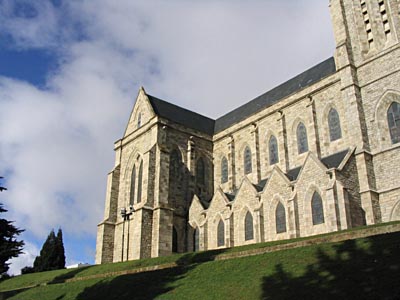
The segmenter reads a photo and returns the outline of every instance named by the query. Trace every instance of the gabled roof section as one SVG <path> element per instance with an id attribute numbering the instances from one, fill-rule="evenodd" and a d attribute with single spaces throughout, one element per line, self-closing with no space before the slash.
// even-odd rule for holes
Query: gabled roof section
<path id="1" fill-rule="evenodd" d="M 214 131 L 214 120 L 191 111 L 180 107 L 170 103 L 147 94 L 149 100 L 152 106 L 155 113 L 159 116 L 166 119 L 179 124 L 210 135 L 213 135 Z"/>
<path id="2" fill-rule="evenodd" d="M 350 150 L 348 149 L 345 150 L 340 152 L 338 152 L 333 154 L 325 157 L 321 159 L 322 163 L 329 169 L 334 168 L 338 168 L 341 163 L 346 156 Z"/>
<path id="3" fill-rule="evenodd" d="M 336 68 L 334 58 L 332 57 L 328 59 L 284 83 L 232 111 L 216 120 L 214 132 L 217 133 L 226 129 L 234 124 L 239 122 L 260 111 L 276 103 L 290 95 L 297 92 L 306 87 L 307 87 L 336 72 Z"/>
<path id="4" fill-rule="evenodd" d="M 265 178 L 267 179 L 262 179 L 259 183 L 255 184 L 253 184 L 257 191 L 258 192 L 264 191 L 263 190 L 264 188 L 267 183 L 269 178 Z"/>
<path id="5" fill-rule="evenodd" d="M 348 155 L 351 151 L 350 149 L 346 149 L 346 150 L 338 152 L 328 156 L 321 158 L 321 161 L 324 166 L 328 169 L 335 168 L 337 169 Z M 287 171 L 286 175 L 290 181 L 296 181 L 301 170 L 304 166 L 305 162 L 303 165 L 289 170 Z"/>
<path id="6" fill-rule="evenodd" d="M 298 179 L 297 178 L 302 167 L 300 167 L 302 166 L 298 167 L 288 170 L 286 176 L 287 174 L 287 176 L 290 181 L 294 181 Z"/>

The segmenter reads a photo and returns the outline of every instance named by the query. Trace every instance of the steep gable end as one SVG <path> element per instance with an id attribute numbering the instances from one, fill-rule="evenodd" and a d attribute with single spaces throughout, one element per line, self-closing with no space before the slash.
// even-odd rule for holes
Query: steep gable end
<path id="1" fill-rule="evenodd" d="M 156 115 L 155 112 L 143 87 L 140 88 L 140 89 L 130 116 L 129 121 L 124 134 L 124 137 L 130 134 L 141 127 L 145 124 Z"/>

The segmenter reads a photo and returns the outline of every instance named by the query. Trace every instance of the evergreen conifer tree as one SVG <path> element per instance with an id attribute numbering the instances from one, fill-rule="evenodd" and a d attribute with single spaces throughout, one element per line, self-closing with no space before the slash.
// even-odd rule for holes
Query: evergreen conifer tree
<path id="1" fill-rule="evenodd" d="M 41 251 L 39 256 L 37 256 L 34 262 L 34 266 L 35 272 L 38 272 L 51 270 L 55 270 L 57 268 L 53 265 L 56 259 L 56 237 L 53 229 L 51 231 L 42 247 Z"/>
<path id="2" fill-rule="evenodd" d="M 63 243 L 63 237 L 61 227 L 58 231 L 56 239 L 56 243 L 57 251 L 56 249 L 57 254 L 57 258 L 55 264 L 56 264 L 58 269 L 61 269 L 65 268 L 65 251 Z"/>
<path id="3" fill-rule="evenodd" d="M 55 236 L 54 230 L 51 231 L 42 247 L 39 257 L 38 255 L 35 260 L 33 265 L 35 272 L 40 272 L 44 271 L 55 270 L 65 268 L 65 254 L 62 237 L 62 232 L 60 228 Z"/>
<path id="4" fill-rule="evenodd" d="M 11 258 L 16 257 L 21 254 L 24 243 L 23 241 L 17 241 L 16 237 L 24 231 L 17 228 L 12 224 L 14 222 L 4 219 L 0 219 L 0 277 L 9 270 L 9 263 L 5 263 Z M 0 214 L 8 211 L 3 208 L 3 204 L 0 203 Z"/>

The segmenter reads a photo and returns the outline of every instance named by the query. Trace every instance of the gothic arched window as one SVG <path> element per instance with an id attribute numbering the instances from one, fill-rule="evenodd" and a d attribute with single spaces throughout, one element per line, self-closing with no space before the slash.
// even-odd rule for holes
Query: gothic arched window
<path id="1" fill-rule="evenodd" d="M 245 228 L 245 241 L 251 240 L 255 237 L 254 236 L 253 219 L 252 214 L 248 211 L 246 214 L 244 222 Z"/>
<path id="2" fill-rule="evenodd" d="M 196 166 L 196 180 L 198 184 L 204 185 L 205 183 L 205 167 L 204 160 L 201 158 L 200 157 L 197 161 Z"/>
<path id="3" fill-rule="evenodd" d="M 134 165 L 133 167 L 131 179 L 131 183 L 130 198 L 130 205 L 134 205 L 135 192 L 136 176 L 136 166 Z"/>
<path id="4" fill-rule="evenodd" d="M 170 168 L 169 166 L 170 175 L 174 176 L 178 176 L 180 173 L 180 164 L 181 160 L 180 155 L 178 152 L 179 151 L 175 149 L 171 152 L 170 157 Z"/>
<path id="5" fill-rule="evenodd" d="M 272 135 L 269 140 L 269 164 L 272 165 L 278 163 L 279 161 L 278 146 L 276 137 Z"/>
<path id="6" fill-rule="evenodd" d="M 244 173 L 247 174 L 251 173 L 252 171 L 252 156 L 250 148 L 247 145 L 244 151 Z"/>
<path id="7" fill-rule="evenodd" d="M 138 178 L 138 184 L 137 199 L 137 203 L 140 203 L 142 199 L 141 200 L 142 194 L 142 186 L 143 170 L 143 161 L 141 161 L 139 169 Z"/>
<path id="8" fill-rule="evenodd" d="M 221 161 L 221 181 L 222 183 L 226 183 L 228 180 L 228 162 L 226 158 L 227 157 L 223 157 Z"/>
<path id="9" fill-rule="evenodd" d="M 218 247 L 226 245 L 225 244 L 225 237 L 224 224 L 223 220 L 220 220 L 218 224 L 217 233 L 217 245 Z"/>
<path id="10" fill-rule="evenodd" d="M 195 251 L 195 252 L 199 251 L 199 229 L 200 228 L 196 227 L 193 234 L 193 251 Z"/>
<path id="11" fill-rule="evenodd" d="M 140 112 L 138 115 L 137 122 L 137 128 L 140 128 L 141 127 L 141 123 L 142 119 L 141 121 L 142 116 Z"/>
<path id="12" fill-rule="evenodd" d="M 173 231 L 172 242 L 172 251 L 173 253 L 177 253 L 178 251 L 178 234 L 176 229 L 174 225 L 173 227 Z"/>
<path id="13" fill-rule="evenodd" d="M 312 213 L 312 217 L 313 225 L 316 225 L 324 223 L 324 218 L 323 205 L 321 197 L 318 192 L 314 192 L 311 202 Z"/>
<path id="14" fill-rule="evenodd" d="M 342 136 L 340 122 L 340 120 L 338 112 L 333 108 L 331 108 L 328 114 L 328 123 L 329 127 L 330 141 L 334 141 L 340 139 Z"/>
<path id="15" fill-rule="evenodd" d="M 281 233 L 286 232 L 286 216 L 285 209 L 282 203 L 280 202 L 279 202 L 276 208 L 275 214 L 276 222 L 276 231 L 277 233 Z"/>
<path id="16" fill-rule="evenodd" d="M 399 143 L 400 141 L 400 103 L 396 102 L 393 102 L 390 106 L 387 112 L 387 116 L 389 129 L 391 138 L 392 144 Z"/>
<path id="17" fill-rule="evenodd" d="M 297 133 L 296 131 L 298 149 L 298 153 L 300 154 L 308 151 L 308 146 L 307 131 L 305 126 L 303 123 L 299 123 L 297 127 Z"/>

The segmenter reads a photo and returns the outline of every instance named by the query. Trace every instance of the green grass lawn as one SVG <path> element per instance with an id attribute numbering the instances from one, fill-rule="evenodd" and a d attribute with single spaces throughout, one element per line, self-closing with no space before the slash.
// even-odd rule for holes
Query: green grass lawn
<path id="1" fill-rule="evenodd" d="M 81 269 L 47 272 L 18 276 L 0 283 L 0 290 L 9 290 L 45 282 L 61 281 L 67 278 L 79 277 L 171 262 L 177 262 L 180 267 L 142 273 L 64 283 L 56 283 L 3 293 L 1 299 L 35 300 L 76 299 L 194 299 L 347 299 L 355 298 L 362 299 L 400 299 L 400 233 L 393 233 L 356 240 L 311 246 L 222 261 L 209 261 L 217 252 L 213 251 L 176 255 L 168 257 L 97 266 Z M 237 247 L 225 251 L 241 251 L 244 247 Z"/>

